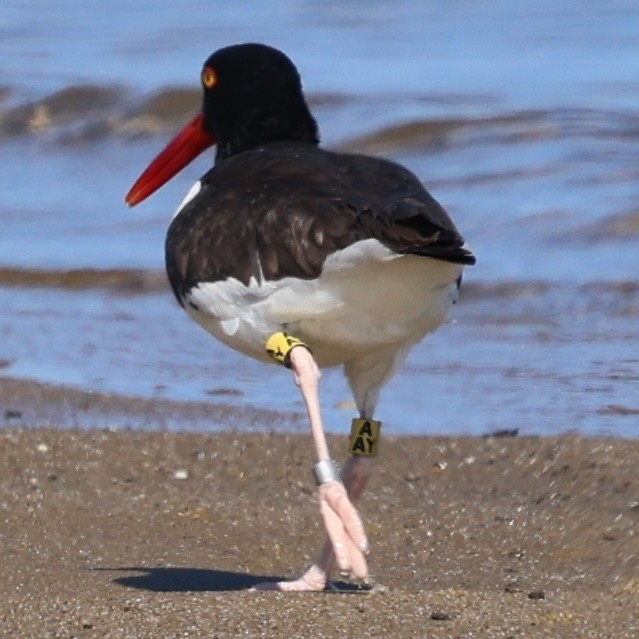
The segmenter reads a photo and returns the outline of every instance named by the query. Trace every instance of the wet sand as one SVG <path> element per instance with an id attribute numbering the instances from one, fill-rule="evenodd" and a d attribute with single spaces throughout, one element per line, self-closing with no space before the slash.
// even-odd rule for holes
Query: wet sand
<path id="1" fill-rule="evenodd" d="M 373 482 L 361 506 L 372 544 L 370 563 L 377 586 L 372 592 L 301 594 L 250 593 L 248 587 L 267 578 L 294 576 L 309 561 L 323 538 L 310 473 L 312 447 L 308 435 L 215 433 L 203 434 L 41 428 L 23 426 L 0 430 L 0 534 L 3 564 L 0 585 L 0 626 L 4 637 L 324 637 L 347 636 L 392 637 L 639 637 L 639 441 L 564 436 L 560 438 L 480 437 L 385 437 Z M 56 400 L 52 389 L 3 380 L 0 398 L 5 421 L 17 420 L 21 407 Z M 333 453 L 341 461 L 345 451 L 345 438 L 330 437 Z"/>

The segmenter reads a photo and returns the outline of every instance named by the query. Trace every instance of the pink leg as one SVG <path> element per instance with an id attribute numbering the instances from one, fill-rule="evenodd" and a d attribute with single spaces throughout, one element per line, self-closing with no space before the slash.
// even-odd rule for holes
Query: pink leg
<path id="1" fill-rule="evenodd" d="M 342 473 L 344 484 L 334 480 L 319 486 L 320 507 L 328 537 L 317 561 L 297 580 L 285 582 L 258 584 L 255 590 L 310 591 L 323 590 L 328 582 L 330 572 L 335 561 L 341 571 L 349 573 L 368 583 L 369 575 L 365 555 L 368 551 L 368 543 L 360 517 L 353 504 L 360 496 L 365 486 L 369 472 L 369 460 L 353 457 L 347 463 Z M 318 460 L 330 459 L 321 417 L 318 390 L 320 372 L 312 355 L 305 347 L 295 347 L 290 354 L 291 364 L 297 384 L 306 404 Z"/>
<path id="2" fill-rule="evenodd" d="M 317 559 L 302 576 L 295 580 L 279 582 L 269 582 L 257 585 L 254 590 L 295 591 L 321 591 L 325 589 L 329 582 L 331 572 L 335 565 L 335 556 L 330 538 L 327 538 Z M 357 502 L 364 490 L 371 472 L 373 459 L 364 457 L 354 456 L 348 459 L 342 471 L 342 477 L 344 484 L 353 503 Z"/>

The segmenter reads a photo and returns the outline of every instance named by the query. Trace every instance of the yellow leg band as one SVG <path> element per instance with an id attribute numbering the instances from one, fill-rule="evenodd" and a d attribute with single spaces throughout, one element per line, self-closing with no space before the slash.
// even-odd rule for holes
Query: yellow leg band
<path id="1" fill-rule="evenodd" d="M 284 332 L 278 332 L 269 337 L 265 344 L 266 353 L 277 362 L 290 369 L 290 353 L 293 348 L 297 346 L 302 346 L 306 348 L 310 351 L 310 348 L 302 341 Z"/>
<path id="2" fill-rule="evenodd" d="M 381 421 L 373 420 L 369 420 L 358 418 L 353 418 L 349 445 L 351 455 L 358 455 L 363 456 L 376 457 L 378 452 L 378 446 L 380 437 Z"/>

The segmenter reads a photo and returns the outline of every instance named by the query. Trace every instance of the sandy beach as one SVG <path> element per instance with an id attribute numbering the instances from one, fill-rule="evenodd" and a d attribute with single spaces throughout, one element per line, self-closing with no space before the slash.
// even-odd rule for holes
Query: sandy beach
<path id="1" fill-rule="evenodd" d="M 6 637 L 356 637 L 493 637 L 630 638 L 639 636 L 639 497 L 637 477 L 638 441 L 570 436 L 557 438 L 487 437 L 385 437 L 376 472 L 361 507 L 371 541 L 370 565 L 376 584 L 371 592 L 305 594 L 253 593 L 247 589 L 264 579 L 293 577 L 309 563 L 323 537 L 311 478 L 312 448 L 308 435 L 218 433 L 212 434 L 37 428 L 22 424 L 0 430 L 0 531 L 3 578 L 0 583 L 0 628 Z M 47 399 L 46 388 L 17 381 L 9 388 L 27 395 L 0 396 L 6 422 L 15 421 L 37 394 Z M 345 437 L 330 438 L 334 456 L 342 461 L 346 451 Z"/>

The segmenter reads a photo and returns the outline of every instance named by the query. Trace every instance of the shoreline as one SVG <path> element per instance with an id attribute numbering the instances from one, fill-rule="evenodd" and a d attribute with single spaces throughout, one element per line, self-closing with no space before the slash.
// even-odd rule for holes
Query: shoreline
<path id="1" fill-rule="evenodd" d="M 213 433 L 231 430 L 262 431 L 276 428 L 284 432 L 304 432 L 305 417 L 302 413 L 233 406 L 213 397 L 209 402 L 183 401 L 164 398 L 154 398 L 87 390 L 81 388 L 7 376 L 0 376 L 0 431 L 4 428 L 42 428 L 120 431 Z M 181 425 L 185 422 L 190 423 L 187 430 Z"/>
<path id="2" fill-rule="evenodd" d="M 4 428 L 41 428 L 155 432 L 160 433 L 167 432 L 191 434 L 200 433 L 242 432 L 247 433 L 288 433 L 304 435 L 308 432 L 307 418 L 303 412 L 276 410 L 228 404 L 223 402 L 223 395 L 212 397 L 210 401 L 190 401 L 159 397 L 148 397 L 96 391 L 36 380 L 0 375 L 0 431 Z M 492 437 L 536 437 L 541 439 L 572 436 L 593 439 L 607 439 L 632 442 L 638 441 L 636 436 L 585 433 L 577 429 L 569 430 L 553 435 L 520 432 L 517 427 L 505 427 L 479 433 L 454 433 L 450 436 L 483 438 Z M 393 437 L 402 438 L 421 437 L 428 438 L 448 436 L 440 431 L 420 433 L 395 433 L 391 431 Z M 622 415 L 634 415 L 635 410 L 610 405 L 609 410 Z"/>

